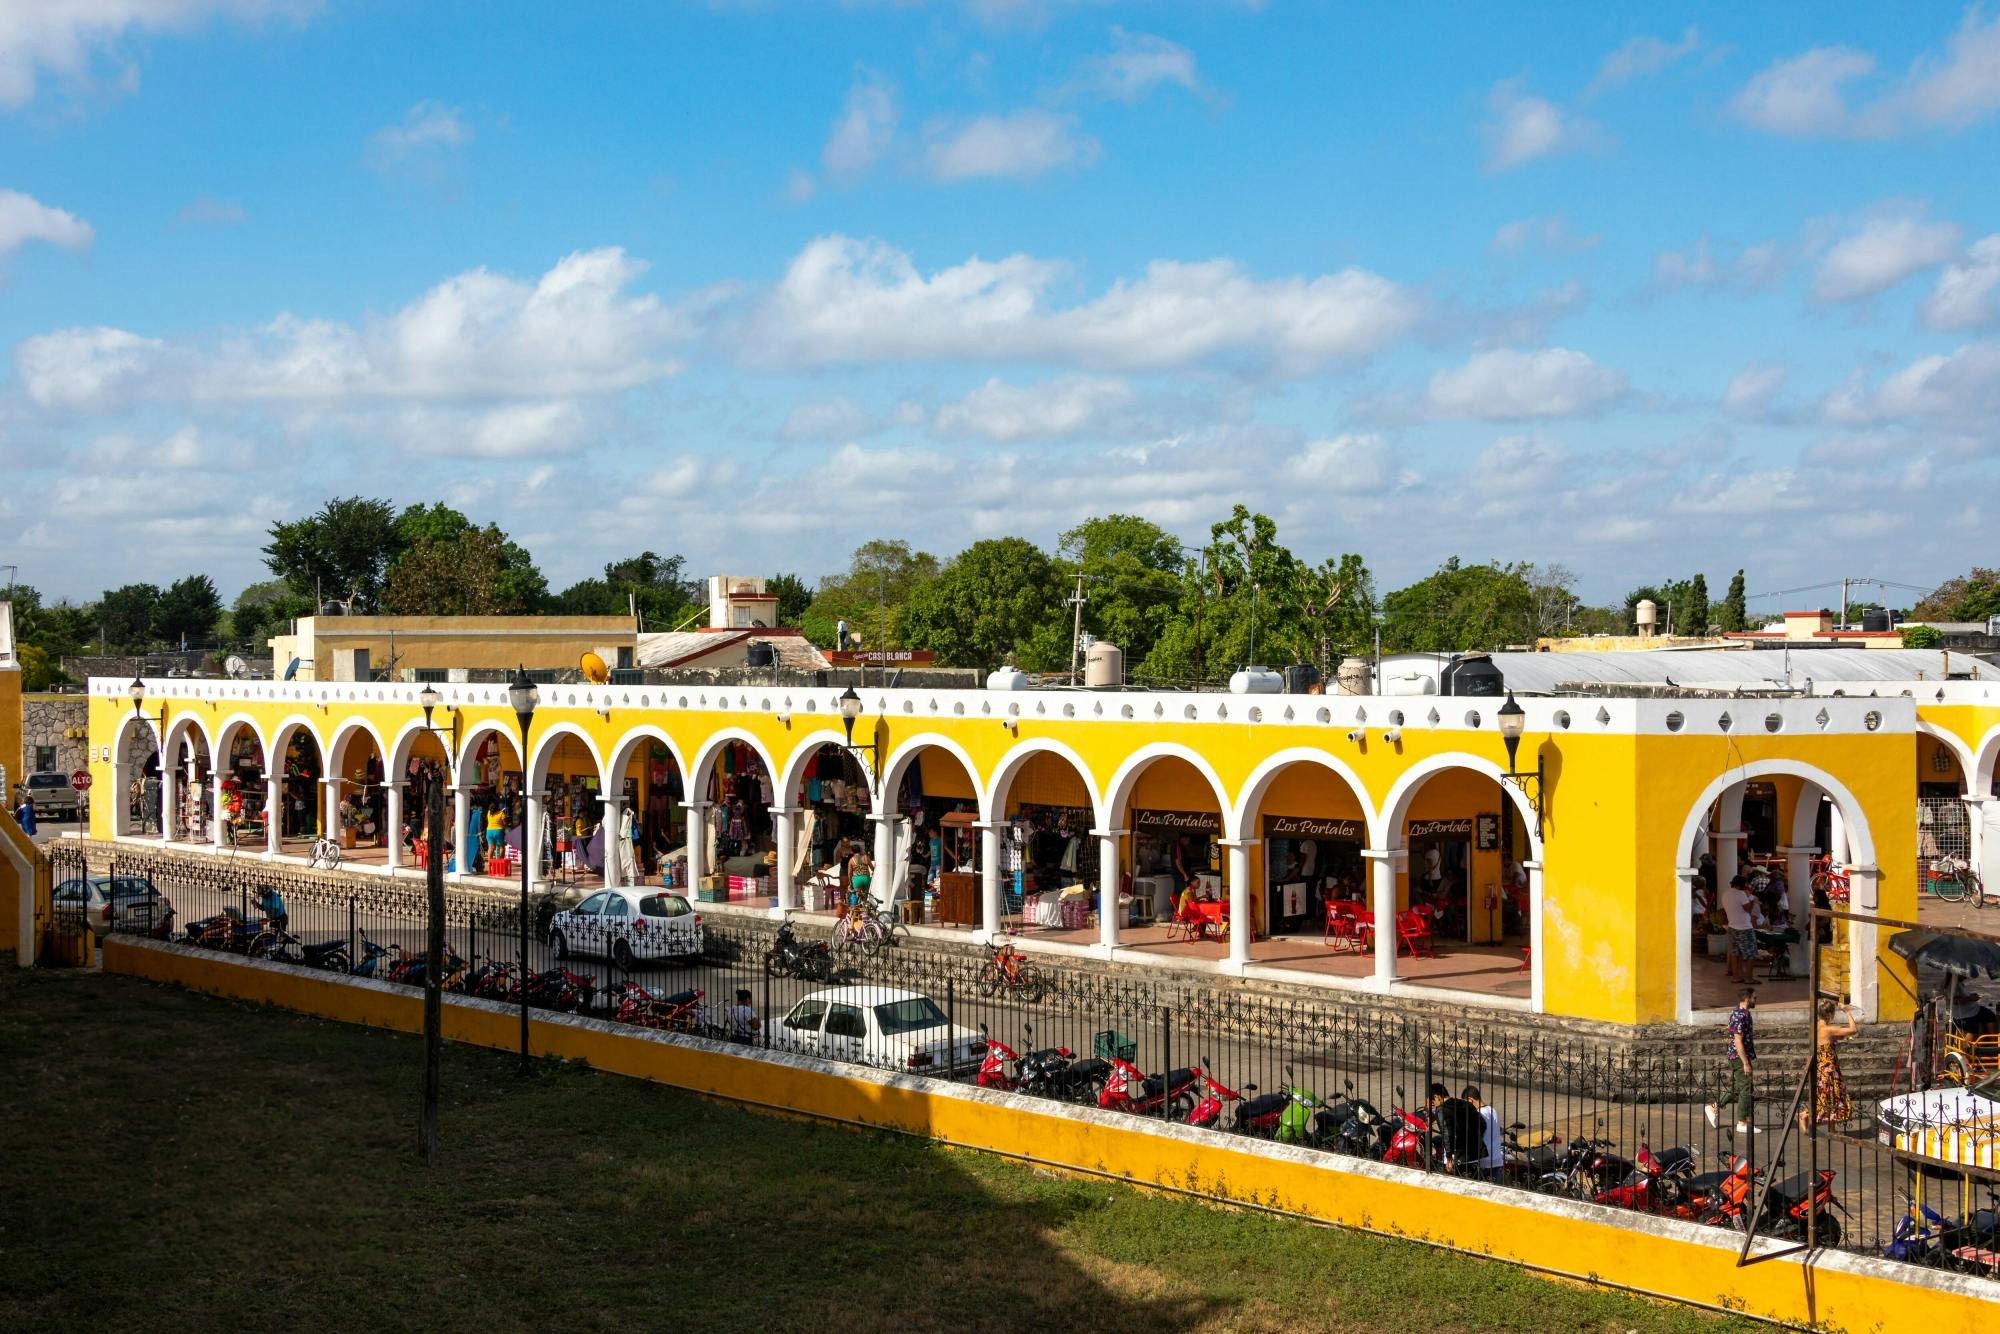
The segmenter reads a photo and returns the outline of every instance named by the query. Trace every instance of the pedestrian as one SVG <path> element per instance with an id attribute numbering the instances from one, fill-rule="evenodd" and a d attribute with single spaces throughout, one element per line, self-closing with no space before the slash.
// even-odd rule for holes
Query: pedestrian
<path id="1" fill-rule="evenodd" d="M 1748 986 L 1754 982 L 1754 967 L 1758 952 L 1752 908 L 1753 898 L 1743 877 L 1739 875 L 1732 878 L 1722 897 L 1724 911 L 1731 938 L 1727 968 L 1731 979 Z"/>
<path id="2" fill-rule="evenodd" d="M 1501 1180 L 1504 1157 L 1504 1142 L 1497 1110 L 1485 1104 L 1481 1091 L 1477 1086 L 1468 1085 L 1461 1090 L 1460 1098 L 1478 1111 L 1483 1127 L 1484 1157 L 1479 1161 L 1480 1173 L 1486 1180 L 1497 1183 Z"/>
<path id="3" fill-rule="evenodd" d="M 288 912 L 283 898 L 273 886 L 261 886 L 258 902 L 259 910 L 270 925 L 280 932 L 286 931 L 288 927 Z"/>
<path id="4" fill-rule="evenodd" d="M 1830 998 L 1819 1001 L 1815 1022 L 1815 1082 L 1811 1112 L 1811 1119 L 1822 1124 L 1841 1124 L 1853 1118 L 1853 1107 L 1838 1063 L 1835 1044 L 1859 1031 L 1851 1010 Z M 1798 1115 L 1801 1134 L 1809 1131 L 1807 1112 L 1803 1107 Z M 1836 1026 L 1833 1020 L 1837 1011 L 1844 1021 Z"/>
<path id="5" fill-rule="evenodd" d="M 745 1045 L 752 1043 L 761 1029 L 761 1021 L 751 1003 L 752 993 L 747 989 L 738 989 L 735 993 L 735 1002 L 728 1012 L 728 1032 L 730 1041 Z"/>
<path id="6" fill-rule="evenodd" d="M 873 867 L 872 859 L 866 852 L 858 852 L 850 859 L 849 868 L 851 889 L 850 905 L 857 907 L 872 900 L 871 888 Z"/>
<path id="7" fill-rule="evenodd" d="M 1742 1136 L 1752 1133 L 1755 1047 L 1753 1015 L 1756 1003 L 1755 987 L 1745 986 L 1739 990 L 1738 1003 L 1729 1016 L 1726 1035 L 1726 1059 L 1730 1078 L 1729 1099 L 1735 1110 L 1735 1134 Z M 1710 1126 L 1719 1128 L 1719 1107 L 1712 1101 L 1703 1109 Z"/>
<path id="8" fill-rule="evenodd" d="M 1464 1099 L 1452 1097 L 1444 1083 L 1434 1083 L 1429 1087 L 1428 1104 L 1431 1114 L 1431 1128 L 1442 1133 L 1446 1170 L 1472 1169 L 1486 1157 L 1485 1127 L 1477 1109 Z"/>
<path id="9" fill-rule="evenodd" d="M 16 787 L 17 803 L 13 814 L 23 833 L 31 837 L 35 836 L 38 828 L 32 800 L 24 787 Z"/>

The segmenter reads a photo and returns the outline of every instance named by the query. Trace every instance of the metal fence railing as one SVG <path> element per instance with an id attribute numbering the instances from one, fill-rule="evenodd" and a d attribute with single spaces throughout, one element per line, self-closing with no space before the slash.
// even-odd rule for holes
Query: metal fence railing
<path id="1" fill-rule="evenodd" d="M 445 895 L 446 989 L 529 1005 L 1096 1105 L 1151 1117 L 1598 1203 L 1608 1210 L 1664 1214 L 1743 1228 L 1760 1195 L 1744 1189 L 1753 1176 L 1770 1184 L 1757 1234 L 1802 1237 L 1810 1215 L 1820 1244 L 1993 1275 L 2000 1270 L 1993 1211 L 2000 1174 L 2000 1075 L 1906 1095 L 1888 1126 L 1876 1101 L 1858 1098 L 1848 1118 L 1809 1122 L 1773 1161 L 1801 1067 L 1765 1061 L 1755 1084 L 1752 1133 L 1737 1137 L 1726 1105 L 1713 1126 L 1705 1108 L 1723 1099 L 1729 1073 L 1719 1028 L 1706 1055 L 1689 1056 L 1684 1045 L 1647 1050 L 1557 1031 L 1529 1034 L 1465 1018 L 1410 1017 L 1108 970 L 1047 972 L 1003 946 L 983 957 L 912 941 L 894 928 L 838 949 L 808 926 L 711 916 L 656 886 L 614 891 L 629 916 L 560 915 L 553 900 L 531 903 L 524 988 L 519 902 L 455 892 Z M 413 881 L 364 884 L 242 860 L 210 866 L 152 857 L 121 857 L 92 875 L 110 882 L 104 928 L 420 987 L 427 960 L 425 891 Z M 56 848 L 57 882 L 85 877 L 82 851 Z M 1800 1179 L 1809 1162 L 1830 1175 L 1820 1184 Z"/>

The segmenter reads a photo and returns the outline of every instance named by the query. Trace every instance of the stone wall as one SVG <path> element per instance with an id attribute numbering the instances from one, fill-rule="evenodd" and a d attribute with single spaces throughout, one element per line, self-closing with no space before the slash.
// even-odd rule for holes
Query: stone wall
<path id="1" fill-rule="evenodd" d="M 86 766 L 88 697 L 80 695 L 34 694 L 24 696 L 22 703 L 22 755 L 26 773 L 44 768 L 67 773 Z M 36 758 L 39 747 L 52 747 L 55 751 L 54 762 L 38 766 Z"/>

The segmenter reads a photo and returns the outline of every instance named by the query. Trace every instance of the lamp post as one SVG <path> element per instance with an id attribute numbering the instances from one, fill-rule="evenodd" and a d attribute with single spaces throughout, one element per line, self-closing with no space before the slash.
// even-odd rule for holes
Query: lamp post
<path id="1" fill-rule="evenodd" d="M 508 686 L 508 699 L 518 718 L 521 760 L 523 767 L 522 869 L 519 932 L 519 963 L 521 996 L 520 1019 L 520 1073 L 526 1075 L 530 1070 L 528 1001 L 529 895 L 528 801 L 527 782 L 530 773 L 528 743 L 531 720 L 539 699 L 538 691 L 521 666 Z"/>
<path id="2" fill-rule="evenodd" d="M 863 709 L 863 703 L 853 687 L 849 686 L 837 700 L 845 731 L 847 748 L 851 754 L 855 752 L 853 737 L 854 726 Z M 881 765 L 879 728 L 871 751 L 874 763 L 870 768 L 870 791 L 879 797 L 880 769 Z"/>
<path id="3" fill-rule="evenodd" d="M 1525 711 L 1509 690 L 1505 701 L 1495 714 L 1508 758 L 1508 770 L 1504 777 L 1515 784 L 1529 799 L 1535 815 L 1538 836 L 1542 828 L 1543 761 L 1538 748 L 1535 769 L 1531 772 L 1521 772 L 1517 766 L 1517 752 L 1525 727 Z M 1528 786 L 1532 779 L 1533 789 Z"/>

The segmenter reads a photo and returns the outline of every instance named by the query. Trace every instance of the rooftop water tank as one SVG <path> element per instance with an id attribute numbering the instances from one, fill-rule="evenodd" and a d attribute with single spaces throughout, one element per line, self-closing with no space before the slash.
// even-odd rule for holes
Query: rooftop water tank
<path id="1" fill-rule="evenodd" d="M 1409 668 L 1384 670 L 1381 693 L 1385 695 L 1403 696 L 1416 695 L 1433 695 L 1438 693 L 1437 682 L 1432 674 Z"/>
<path id="2" fill-rule="evenodd" d="M 1025 673 L 1014 667 L 1003 667 L 990 673 L 986 679 L 986 688 L 990 690 L 1018 690 L 1027 689 L 1029 679 Z"/>
<path id="3" fill-rule="evenodd" d="M 1642 638 L 1651 637 L 1656 630 L 1658 618 L 1657 606 L 1652 599 L 1641 599 L 1635 606 L 1635 619 L 1638 635 Z"/>
<path id="4" fill-rule="evenodd" d="M 1262 667 L 1252 666 L 1234 673 L 1229 680 L 1229 691 L 1233 694 L 1280 694 L 1284 688 L 1284 678 L 1278 673 Z"/>
<path id="5" fill-rule="evenodd" d="M 1862 616 L 1862 630 L 1870 632 L 1884 632 L 1893 628 L 1889 611 L 1882 606 L 1871 606 L 1864 609 Z"/>
<path id="6" fill-rule="evenodd" d="M 1336 674 L 1336 690 L 1340 695 L 1369 695 L 1373 689 L 1373 669 L 1369 659 L 1358 657 L 1349 657 L 1340 664 Z"/>
<path id="7" fill-rule="evenodd" d="M 1084 652 L 1084 685 L 1093 689 L 1117 689 L 1124 685 L 1123 653 L 1119 647 L 1106 641 L 1094 641 Z"/>
<path id="8" fill-rule="evenodd" d="M 775 664 L 775 648 L 769 641 L 751 641 L 746 648 L 746 666 L 754 668 L 768 668 Z"/>
<path id="9" fill-rule="evenodd" d="M 1305 694 L 1321 682 L 1321 676 L 1317 667 L 1311 664 L 1295 664 L 1285 668 L 1285 692 L 1292 694 Z"/>
<path id="10" fill-rule="evenodd" d="M 1504 675 L 1487 654 L 1480 653 L 1459 655 L 1445 667 L 1440 680 L 1441 693 L 1452 696 L 1465 697 L 1475 696 L 1498 697 L 1505 693 Z"/>

